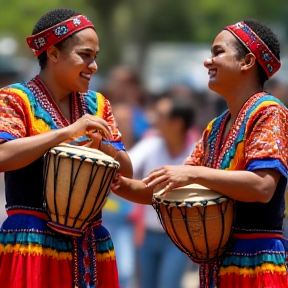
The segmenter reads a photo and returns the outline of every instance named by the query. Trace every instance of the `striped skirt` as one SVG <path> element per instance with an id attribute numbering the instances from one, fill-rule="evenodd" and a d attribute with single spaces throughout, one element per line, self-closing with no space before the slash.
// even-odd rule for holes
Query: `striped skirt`
<path id="1" fill-rule="evenodd" d="M 259 288 L 288 288 L 287 261 L 288 241 L 280 234 L 255 234 L 234 234 L 230 249 L 228 248 L 223 258 L 218 263 L 200 264 L 200 287 L 203 288 Z"/>
<path id="2" fill-rule="evenodd" d="M 113 244 L 107 230 L 99 224 L 89 228 L 83 237 L 72 237 L 60 234 L 54 231 L 47 226 L 47 217 L 44 212 L 32 210 L 11 210 L 8 217 L 3 224 L 0 230 L 0 286 L 7 288 L 70 288 L 74 287 L 85 288 L 89 287 L 94 288 L 119 288 L 118 281 L 118 275 Z"/>

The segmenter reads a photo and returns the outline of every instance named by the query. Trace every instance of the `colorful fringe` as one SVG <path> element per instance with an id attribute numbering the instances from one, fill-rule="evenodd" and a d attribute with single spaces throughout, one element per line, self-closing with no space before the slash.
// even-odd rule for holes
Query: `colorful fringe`
<path id="1" fill-rule="evenodd" d="M 119 288 L 117 268 L 113 245 L 107 230 L 102 226 L 93 227 L 93 245 L 85 246 L 90 259 L 93 258 L 94 269 L 89 284 L 86 280 L 90 277 L 86 272 L 90 272 L 84 264 L 87 264 L 81 254 L 84 253 L 84 249 L 80 249 L 78 261 L 73 261 L 73 238 L 53 231 L 47 225 L 47 220 L 33 215 L 19 214 L 13 214 L 6 219 L 0 230 L 0 287 L 11 288 L 69 288 L 74 287 L 83 288 L 91 287 L 104 288 Z M 76 239 L 77 243 L 84 243 L 86 235 Z M 76 286 L 74 276 L 77 268 L 78 282 Z"/>
<path id="2" fill-rule="evenodd" d="M 280 237 L 275 238 L 268 237 L 262 238 L 246 239 L 234 237 L 231 250 L 226 252 L 224 257 L 221 261 L 220 267 L 216 268 L 211 265 L 209 270 L 206 264 L 201 264 L 200 271 L 200 288 L 207 288 L 241 288 L 288 288 L 287 263 L 287 251 L 288 244 L 287 240 Z M 218 280 L 215 279 L 215 270 L 217 268 Z"/>
<path id="3" fill-rule="evenodd" d="M 99 225 L 94 227 L 89 227 L 86 231 L 85 235 L 81 237 L 74 237 L 74 276 L 77 287 L 82 288 L 119 288 L 118 279 L 118 274 L 113 244 L 109 233 L 103 226 Z M 108 270 L 109 272 L 109 278 L 108 275 Z"/>

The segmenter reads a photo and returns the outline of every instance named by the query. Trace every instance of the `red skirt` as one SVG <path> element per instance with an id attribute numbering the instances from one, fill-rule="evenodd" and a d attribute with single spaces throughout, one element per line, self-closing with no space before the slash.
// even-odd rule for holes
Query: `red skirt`
<path id="1" fill-rule="evenodd" d="M 103 226 L 99 225 L 90 229 L 88 233 L 82 237 L 73 238 L 69 236 L 63 235 L 54 231 L 47 226 L 47 219 L 45 213 L 32 211 L 32 213 L 17 213 L 8 217 L 3 224 L 0 231 L 0 287 L 11 288 L 69 288 L 74 287 L 85 288 L 89 287 L 94 288 L 119 288 L 117 267 L 116 262 L 113 244 L 110 236 L 108 232 Z"/>
<path id="2" fill-rule="evenodd" d="M 231 245 L 224 254 L 222 259 L 212 264 L 200 264 L 200 287 L 203 288 L 259 288 L 288 288 L 287 258 L 288 244 L 281 234 L 265 233 L 254 233 L 250 234 L 234 234 Z"/>

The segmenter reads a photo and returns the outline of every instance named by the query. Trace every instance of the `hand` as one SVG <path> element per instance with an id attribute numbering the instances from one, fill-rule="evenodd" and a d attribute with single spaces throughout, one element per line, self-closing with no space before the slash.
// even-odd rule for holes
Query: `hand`
<path id="1" fill-rule="evenodd" d="M 100 150 L 100 147 L 103 136 L 97 131 L 94 132 L 90 131 L 89 131 L 87 135 L 92 141 L 87 145 L 87 147 L 96 149 Z"/>
<path id="2" fill-rule="evenodd" d="M 194 171 L 195 167 L 187 165 L 182 165 L 180 166 L 164 166 L 151 171 L 148 177 L 142 180 L 146 184 L 149 186 L 154 186 L 158 191 L 162 189 L 166 190 L 163 193 L 175 188 L 184 186 L 194 183 L 195 175 Z"/>
<path id="3" fill-rule="evenodd" d="M 108 123 L 103 119 L 97 116 L 92 115 L 88 114 L 86 114 L 80 118 L 75 122 L 67 127 L 65 128 L 69 131 L 70 137 L 78 137 L 82 136 L 86 134 L 91 136 L 92 131 L 93 131 L 97 130 L 102 136 L 104 138 L 108 140 L 111 140 L 112 136 L 109 130 Z"/>
<path id="4" fill-rule="evenodd" d="M 110 188 L 113 192 L 114 191 L 120 188 L 122 181 L 122 177 L 120 173 L 116 173 L 114 177 L 110 186 Z"/>

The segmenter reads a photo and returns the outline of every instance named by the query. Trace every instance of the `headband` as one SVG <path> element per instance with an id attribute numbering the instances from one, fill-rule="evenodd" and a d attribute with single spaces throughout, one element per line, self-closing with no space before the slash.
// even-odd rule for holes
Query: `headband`
<path id="1" fill-rule="evenodd" d="M 42 52 L 76 32 L 89 27 L 94 28 L 94 26 L 92 22 L 88 20 L 85 16 L 81 15 L 77 15 L 44 30 L 37 34 L 31 36 L 26 39 L 28 46 L 32 49 L 34 56 L 38 57 Z"/>
<path id="2" fill-rule="evenodd" d="M 281 65 L 280 61 L 276 57 L 273 53 L 268 47 L 252 29 L 242 21 L 230 26 L 225 27 L 224 29 L 229 31 L 252 53 L 253 53 L 257 60 L 264 70 L 268 78 L 278 71 Z"/>

